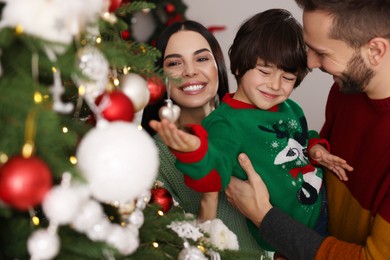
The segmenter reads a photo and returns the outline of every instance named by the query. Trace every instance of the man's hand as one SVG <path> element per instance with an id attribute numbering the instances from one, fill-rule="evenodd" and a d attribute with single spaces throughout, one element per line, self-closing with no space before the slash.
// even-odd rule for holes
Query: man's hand
<path id="1" fill-rule="evenodd" d="M 248 175 L 248 181 L 243 181 L 232 176 L 230 183 L 225 191 L 229 202 L 235 207 L 244 215 L 252 221 L 255 225 L 259 227 L 261 222 L 265 216 L 272 207 L 269 201 L 269 193 L 267 188 L 265 184 L 262 180 L 260 176 L 254 169 L 249 159 L 246 154 L 240 154 L 238 158 L 241 166 Z"/>

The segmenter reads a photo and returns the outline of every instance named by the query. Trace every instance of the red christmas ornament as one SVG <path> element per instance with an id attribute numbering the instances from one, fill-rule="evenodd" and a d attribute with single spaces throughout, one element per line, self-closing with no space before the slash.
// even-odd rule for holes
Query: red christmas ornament
<path id="1" fill-rule="evenodd" d="M 130 32 L 127 30 L 123 30 L 121 33 L 121 35 L 122 39 L 127 40 L 131 39 L 130 38 Z"/>
<path id="2" fill-rule="evenodd" d="M 134 118 L 135 112 L 134 107 L 132 102 L 123 92 L 119 91 L 114 91 L 109 93 L 105 92 L 97 97 L 95 101 L 96 104 L 102 112 L 102 116 L 109 121 L 115 121 L 119 120 L 123 121 L 132 122 Z"/>
<path id="3" fill-rule="evenodd" d="M 168 3 L 165 7 L 166 12 L 169 13 L 173 13 L 176 9 L 174 5 L 170 3 Z"/>
<path id="4" fill-rule="evenodd" d="M 165 92 L 166 88 L 161 79 L 157 78 L 149 78 L 147 82 L 148 82 L 148 86 L 150 93 L 150 95 L 149 104 L 153 104 L 160 100 Z"/>
<path id="5" fill-rule="evenodd" d="M 21 156 L 15 156 L 5 163 L 0 169 L 0 199 L 6 203 L 20 210 L 26 210 L 39 204 L 43 201 L 45 195 L 52 188 L 52 176 L 49 167 L 40 159 L 36 157 L 24 158 Z"/>
<path id="6" fill-rule="evenodd" d="M 165 212 L 169 211 L 173 205 L 173 200 L 172 196 L 169 191 L 164 188 L 160 187 L 158 187 L 151 190 L 151 199 L 149 203 L 153 203 L 158 205 L 160 206 L 162 211 Z"/>
<path id="7" fill-rule="evenodd" d="M 118 9 L 122 2 L 122 0 L 110 0 L 109 10 L 107 11 L 111 12 L 115 12 Z"/>
<path id="8" fill-rule="evenodd" d="M 167 26 L 168 26 L 176 22 L 180 22 L 184 21 L 183 17 L 179 14 L 177 14 L 167 20 L 166 25 Z"/>

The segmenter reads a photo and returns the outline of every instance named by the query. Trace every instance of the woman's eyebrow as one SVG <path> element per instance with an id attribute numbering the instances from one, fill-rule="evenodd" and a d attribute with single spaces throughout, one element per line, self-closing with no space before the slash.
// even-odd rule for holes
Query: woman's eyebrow
<path id="1" fill-rule="evenodd" d="M 165 61 L 166 59 L 171 58 L 178 58 L 183 57 L 179 54 L 168 54 L 170 55 L 165 56 L 163 60 Z"/>
<path id="2" fill-rule="evenodd" d="M 207 51 L 205 52 L 210 52 L 211 54 L 211 51 L 210 50 L 206 48 L 201 48 L 203 49 L 200 49 L 194 52 L 194 54 L 198 54 Z"/>
<path id="3" fill-rule="evenodd" d="M 165 61 L 166 59 L 171 58 L 180 58 L 183 56 L 179 54 L 168 54 L 170 55 L 165 56 L 163 60 Z M 211 53 L 211 51 L 210 50 L 206 48 L 201 48 L 203 49 L 196 50 L 194 53 L 194 55 L 196 55 L 203 52 L 207 52 Z"/>

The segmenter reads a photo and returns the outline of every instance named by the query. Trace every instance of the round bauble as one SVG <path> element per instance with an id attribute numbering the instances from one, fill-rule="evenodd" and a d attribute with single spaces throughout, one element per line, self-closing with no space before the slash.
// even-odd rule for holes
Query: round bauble
<path id="1" fill-rule="evenodd" d="M 153 77 L 153 78 L 148 79 L 148 86 L 150 93 L 150 97 L 149 104 L 153 104 L 161 100 L 166 90 L 166 88 L 163 82 L 158 78 Z"/>
<path id="2" fill-rule="evenodd" d="M 110 92 L 105 92 L 96 98 L 95 103 L 98 107 L 99 111 L 101 111 L 101 115 L 108 121 L 119 121 L 117 120 L 123 121 L 132 122 L 135 114 L 133 105 L 130 99 L 123 92 L 119 91 L 114 91 Z"/>
<path id="3" fill-rule="evenodd" d="M 160 206 L 162 211 L 165 212 L 169 211 L 171 208 L 173 204 L 173 198 L 169 191 L 167 189 L 160 187 L 158 187 L 151 190 L 151 198 L 150 203 L 159 205 Z"/>
<path id="4" fill-rule="evenodd" d="M 57 224 L 62 225 L 68 224 L 78 215 L 83 204 L 88 200 L 89 196 L 89 192 L 86 187 L 82 186 L 74 186 L 60 185 L 52 188 L 46 195 L 42 204 L 43 211 L 48 220 Z"/>
<path id="5" fill-rule="evenodd" d="M 0 168 L 0 199 L 6 203 L 20 210 L 26 210 L 41 203 L 46 194 L 52 186 L 52 176 L 49 167 L 40 159 L 36 157 L 24 158 L 21 156 L 14 156 Z"/>
<path id="6" fill-rule="evenodd" d="M 141 76 L 137 74 L 133 73 L 122 75 L 119 79 L 121 90 L 128 96 L 132 102 L 136 113 L 137 112 L 143 109 L 148 103 L 150 99 L 150 93 L 147 81 Z"/>
<path id="7" fill-rule="evenodd" d="M 107 11 L 111 12 L 115 12 L 118 9 L 122 2 L 122 0 L 110 0 L 109 10 Z"/>
<path id="8" fill-rule="evenodd" d="M 125 202 L 130 201 L 136 198 L 146 190 L 151 188 L 158 171 L 159 162 L 158 151 L 152 139 L 144 130 L 139 130 L 135 124 L 120 121 L 116 121 L 105 125 L 99 125 L 86 134 L 80 143 L 77 150 L 78 166 L 84 176 L 88 181 L 92 195 L 97 199 L 103 202 Z"/>
<path id="9" fill-rule="evenodd" d="M 27 241 L 27 246 L 29 253 L 33 259 L 52 259 L 58 254 L 60 247 L 60 239 L 58 235 L 45 229 L 41 229 L 34 231 Z"/>

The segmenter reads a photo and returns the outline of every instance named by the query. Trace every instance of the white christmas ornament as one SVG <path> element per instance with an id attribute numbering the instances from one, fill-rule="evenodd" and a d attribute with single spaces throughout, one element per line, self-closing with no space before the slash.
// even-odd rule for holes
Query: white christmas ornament
<path id="1" fill-rule="evenodd" d="M 77 55 L 78 58 L 77 65 L 82 72 L 82 74 L 87 78 L 81 78 L 74 76 L 73 78 L 79 88 L 81 85 L 85 87 L 85 97 L 91 102 L 99 95 L 104 91 L 108 82 L 109 70 L 109 63 L 99 49 L 91 46 L 87 46 L 78 50 Z"/>
<path id="2" fill-rule="evenodd" d="M 138 197 L 136 201 L 136 207 L 141 210 L 145 209 L 146 206 L 149 202 L 151 198 L 151 191 L 149 190 L 147 190 L 138 196 Z"/>
<path id="3" fill-rule="evenodd" d="M 112 226 L 111 222 L 105 218 L 100 218 L 100 220 L 98 222 L 87 229 L 86 232 L 87 237 L 93 241 L 104 241 L 107 237 L 111 230 Z"/>
<path id="4" fill-rule="evenodd" d="M 117 225 L 113 225 L 107 239 L 107 243 L 110 244 L 116 248 L 124 255 L 129 255 L 134 252 L 135 252 L 138 247 L 139 247 L 139 243 L 138 232 L 134 232 L 134 229 L 131 229 Z"/>
<path id="5" fill-rule="evenodd" d="M 73 220 L 72 225 L 72 227 L 76 230 L 80 232 L 84 232 L 89 229 L 93 227 L 96 223 L 97 225 L 104 215 L 103 209 L 101 205 L 102 204 L 100 204 L 94 200 L 88 200 L 83 206 L 80 211 Z"/>
<path id="6" fill-rule="evenodd" d="M 83 203 L 88 199 L 89 193 L 86 187 L 80 186 L 64 186 L 60 185 L 53 188 L 47 193 L 42 204 L 43 210 L 46 216 L 50 221 L 60 225 L 62 225 L 70 223 L 79 211 Z"/>
<path id="7" fill-rule="evenodd" d="M 128 218 L 128 222 L 138 228 L 139 228 L 143 225 L 144 221 L 144 216 L 142 210 L 138 209 L 137 209 L 133 211 Z"/>
<path id="8" fill-rule="evenodd" d="M 136 113 L 146 107 L 150 99 L 150 93 L 147 81 L 141 76 L 137 74 L 133 73 L 122 75 L 119 79 L 121 90 L 128 96 L 132 102 Z"/>
<path id="9" fill-rule="evenodd" d="M 231 250 L 238 250 L 239 248 L 237 237 L 223 222 L 222 220 L 218 219 L 212 219 L 214 220 L 209 220 L 199 224 L 199 226 L 203 231 L 207 232 L 210 236 L 210 237 L 205 239 L 209 241 L 219 249 L 222 250 L 228 249 Z"/>
<path id="10" fill-rule="evenodd" d="M 80 143 L 76 153 L 78 160 L 78 167 L 87 180 L 89 184 L 92 195 L 98 200 L 104 202 L 126 202 L 134 199 L 153 186 L 153 182 L 157 175 L 159 163 L 158 151 L 151 137 L 143 130 L 139 130 L 135 124 L 118 121 L 107 124 L 101 124 L 87 133 Z"/>
<path id="11" fill-rule="evenodd" d="M 162 106 L 159 111 L 159 115 L 160 119 L 167 119 L 171 122 L 173 122 L 173 123 L 177 121 L 180 115 L 180 111 L 181 111 L 180 107 L 176 105 L 169 99 L 169 100 L 164 101 L 166 102 L 166 106 Z"/>
<path id="12" fill-rule="evenodd" d="M 0 27 L 11 27 L 22 26 L 24 32 L 41 38 L 50 41 L 63 44 L 67 44 L 71 42 L 74 36 L 79 34 L 84 28 L 87 23 L 96 22 L 102 11 L 104 0 L 86 0 L 82 1 L 76 0 L 69 0 L 65 1 L 59 0 L 33 0 L 1 0 L 6 3 L 3 9 Z"/>
<path id="13" fill-rule="evenodd" d="M 58 254 L 60 246 L 60 240 L 57 234 L 49 231 L 45 229 L 41 229 L 34 231 L 27 241 L 27 245 L 28 251 L 31 256 L 31 259 L 44 260 L 53 258 Z"/>
<path id="14" fill-rule="evenodd" d="M 200 232 L 199 227 L 197 227 L 195 221 L 173 221 L 170 225 L 166 226 L 171 229 L 178 234 L 179 237 L 189 239 L 196 241 L 200 238 L 203 237 L 203 233 Z"/>
<path id="15" fill-rule="evenodd" d="M 194 246 L 190 246 L 188 242 L 185 242 L 184 244 L 184 248 L 179 254 L 178 259 L 181 260 L 208 260 L 208 259 L 198 248 Z"/>

